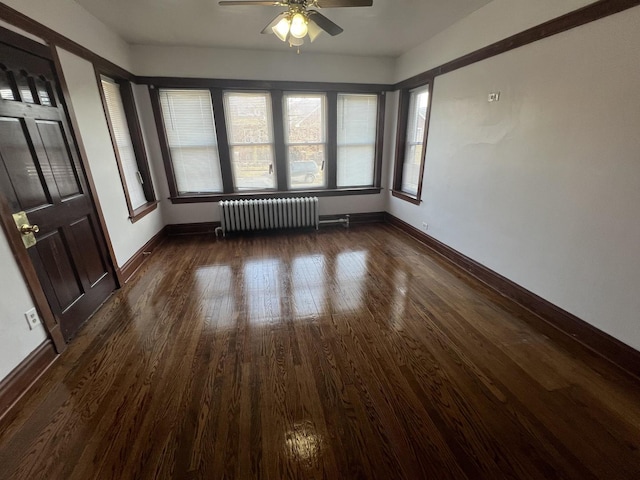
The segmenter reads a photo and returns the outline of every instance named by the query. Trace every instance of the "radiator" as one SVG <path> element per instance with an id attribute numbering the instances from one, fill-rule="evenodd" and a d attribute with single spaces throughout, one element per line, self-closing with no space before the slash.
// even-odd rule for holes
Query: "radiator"
<path id="1" fill-rule="evenodd" d="M 284 198 L 223 201 L 219 202 L 221 225 L 223 236 L 226 232 L 309 227 L 314 227 L 318 230 L 319 222 L 318 197 L 302 197 L 300 198 Z"/>

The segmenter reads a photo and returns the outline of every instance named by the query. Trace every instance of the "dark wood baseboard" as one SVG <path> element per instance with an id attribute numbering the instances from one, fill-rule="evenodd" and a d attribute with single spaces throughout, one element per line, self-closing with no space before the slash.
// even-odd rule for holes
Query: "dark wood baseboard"
<path id="1" fill-rule="evenodd" d="M 171 224 L 166 226 L 166 231 L 168 236 L 185 235 L 192 235 L 213 234 L 215 233 L 215 229 L 221 226 L 220 222 L 198 222 L 200 223 L 176 224 Z"/>
<path id="2" fill-rule="evenodd" d="M 193 235 L 214 234 L 216 228 L 221 226 L 220 222 L 201 222 L 199 223 L 177 224 L 167 225 L 165 229 L 168 236 L 185 235 Z M 360 213 L 350 214 L 350 224 L 381 223 L 385 222 L 385 212 L 373 212 L 369 213 Z M 334 215 L 324 215 L 320 216 L 320 220 L 331 220 L 340 218 L 344 218 L 346 214 L 338 214 Z"/>
<path id="3" fill-rule="evenodd" d="M 51 365 L 58 357 L 52 341 L 48 338 L 33 352 L 24 360 L 0 382 L 0 418 L 2 418 L 30 387 Z"/>
<path id="4" fill-rule="evenodd" d="M 551 303 L 472 259 L 464 255 L 387 212 L 386 217 L 387 222 L 424 244 L 432 250 L 478 279 L 494 290 L 535 314 L 551 328 L 543 328 L 545 334 L 564 343 L 569 340 L 580 344 L 601 357 L 613 363 L 622 369 L 640 379 L 640 352 L 627 345 L 572 314 Z"/>
<path id="5" fill-rule="evenodd" d="M 386 212 L 370 212 L 368 213 L 359 213 L 349 214 L 350 220 L 350 224 L 361 224 L 384 223 Z M 333 220 L 337 219 L 344 218 L 346 214 L 342 214 L 338 215 L 324 215 L 320 216 L 320 220 Z"/>
<path id="6" fill-rule="evenodd" d="M 167 232 L 166 226 L 156 234 L 142 247 L 121 267 L 119 269 L 119 274 L 125 284 L 141 266 L 145 260 L 163 241 L 166 238 Z"/>

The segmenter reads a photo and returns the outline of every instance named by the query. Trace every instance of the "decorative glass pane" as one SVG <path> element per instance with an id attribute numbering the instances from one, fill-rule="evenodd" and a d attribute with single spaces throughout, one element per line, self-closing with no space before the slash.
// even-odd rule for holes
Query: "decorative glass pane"
<path id="1" fill-rule="evenodd" d="M 13 83 L 9 76 L 9 73 L 5 71 L 0 71 L 0 98 L 7 100 L 15 100 L 14 88 Z"/>
<path id="2" fill-rule="evenodd" d="M 39 100 L 41 105 L 48 106 L 53 106 L 53 105 L 49 90 L 50 84 L 41 78 L 36 78 L 35 82 Z"/>

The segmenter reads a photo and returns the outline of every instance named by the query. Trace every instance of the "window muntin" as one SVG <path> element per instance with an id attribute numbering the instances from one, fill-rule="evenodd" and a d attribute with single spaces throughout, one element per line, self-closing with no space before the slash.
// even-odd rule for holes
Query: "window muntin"
<path id="1" fill-rule="evenodd" d="M 224 104 L 231 163 L 233 171 L 234 187 L 235 191 L 253 191 L 275 189 L 276 185 L 271 104 L 271 95 L 267 92 L 248 92 L 226 91 L 224 95 Z"/>
<path id="2" fill-rule="evenodd" d="M 223 187 L 219 153 L 211 96 L 210 90 L 165 89 L 160 89 L 159 96 L 161 109 L 177 190 L 178 195 L 192 194 L 223 193 Z"/>
<path id="3" fill-rule="evenodd" d="M 406 132 L 404 157 L 402 167 L 402 173 L 400 189 L 403 192 L 413 196 L 417 196 L 420 182 L 420 177 L 425 154 L 425 130 L 427 125 L 427 121 L 429 102 L 429 85 L 411 91 L 410 93 Z"/>
<path id="4" fill-rule="evenodd" d="M 339 188 L 350 187 L 373 186 L 375 170 L 378 109 L 378 96 L 365 94 L 338 94 L 337 101 L 337 184 Z"/>
<path id="5" fill-rule="evenodd" d="M 101 83 L 105 99 L 106 109 L 109 116 L 112 133 L 114 137 L 114 145 L 117 150 L 121 170 L 124 177 L 125 188 L 127 192 L 131 210 L 135 210 L 148 203 L 143 186 L 143 178 L 138 165 L 127 119 L 124 105 L 119 84 L 113 80 L 101 75 Z"/>
<path id="6" fill-rule="evenodd" d="M 284 120 L 285 143 L 287 158 L 287 168 L 288 189 L 312 189 L 325 188 L 327 184 L 325 164 L 326 164 L 326 133 L 327 129 L 326 112 L 326 94 L 316 94 L 286 93 L 284 97 Z"/>

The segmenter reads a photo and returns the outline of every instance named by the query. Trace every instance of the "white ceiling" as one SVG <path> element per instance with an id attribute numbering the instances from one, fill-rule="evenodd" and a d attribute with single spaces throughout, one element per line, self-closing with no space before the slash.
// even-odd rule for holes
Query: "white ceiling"
<path id="1" fill-rule="evenodd" d="M 263 35 L 259 32 L 284 8 L 263 6 L 233 6 L 221 7 L 216 0 L 74 0 L 131 44 L 169 45 L 272 50 L 280 50 L 290 48 L 273 35 Z M 398 56 L 421 43 L 492 0 L 373 0 L 373 7 L 321 9 L 321 13 L 342 27 L 345 32 L 333 38 L 323 33 L 312 45 L 304 45 L 303 50 L 325 53 L 382 56 Z"/>

